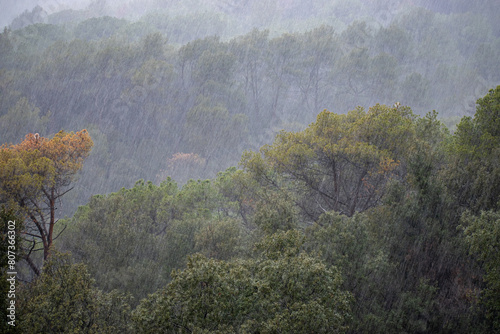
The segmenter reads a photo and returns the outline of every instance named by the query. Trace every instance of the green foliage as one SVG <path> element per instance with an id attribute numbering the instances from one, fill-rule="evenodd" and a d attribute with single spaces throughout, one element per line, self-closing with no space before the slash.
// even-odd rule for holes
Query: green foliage
<path id="1" fill-rule="evenodd" d="M 20 315 L 21 321 L 19 325 L 24 333 L 93 333 L 114 332 L 129 333 L 127 321 L 129 309 L 127 298 L 116 292 L 105 294 L 95 288 L 93 280 L 83 264 L 72 264 L 68 255 L 53 252 L 44 266 L 42 274 L 33 282 L 23 287 L 20 293 Z"/>
<path id="2" fill-rule="evenodd" d="M 429 84 L 421 74 L 417 73 L 410 73 L 405 79 L 402 84 L 401 89 L 404 95 L 404 101 L 409 105 L 413 105 L 417 106 L 426 104 L 429 87 Z"/>
<path id="3" fill-rule="evenodd" d="M 436 300 L 437 287 L 430 285 L 426 280 L 421 279 L 416 288 L 416 291 L 406 291 L 402 292 L 398 301 L 391 311 L 386 326 L 389 331 L 395 331 L 409 333 L 425 332 L 431 330 L 429 323 L 435 318 Z"/>
<path id="4" fill-rule="evenodd" d="M 58 242 L 61 247 L 72 252 L 76 260 L 84 262 L 100 288 L 106 291 L 116 289 L 131 293 L 137 301 L 165 285 L 170 279 L 169 275 L 172 270 L 183 266 L 187 255 L 199 252 L 218 259 L 229 259 L 240 252 L 239 244 L 241 227 L 231 204 L 219 193 L 218 188 L 210 180 L 200 181 L 190 181 L 180 189 L 172 179 L 169 178 L 157 186 L 150 182 L 138 181 L 133 188 L 121 190 L 106 196 L 95 195 L 86 206 L 82 206 L 71 220 L 66 222 L 68 229 Z"/>
<path id="5" fill-rule="evenodd" d="M 442 161 L 439 154 L 431 155 L 432 151 L 429 147 L 426 151 L 418 150 L 410 165 L 410 188 L 405 191 L 397 186 L 385 208 L 380 208 L 374 218 L 383 219 L 386 223 L 381 233 L 386 233 L 389 259 L 393 266 L 391 271 L 387 272 L 385 277 L 393 282 L 391 287 L 387 286 L 388 292 L 394 296 L 387 299 L 392 300 L 387 324 L 402 326 L 401 329 L 410 328 L 415 331 L 420 327 L 432 332 L 466 332 L 478 325 L 478 314 L 475 308 L 475 300 L 470 296 L 476 285 L 474 265 L 467 258 L 467 253 L 461 237 L 456 228 L 458 221 L 456 206 L 447 194 L 436 169 Z M 398 319 L 406 319 L 404 323 L 389 321 L 393 316 Z"/>
<path id="6" fill-rule="evenodd" d="M 238 150 L 239 146 L 233 143 L 241 143 L 244 139 L 246 131 L 245 121 L 247 117 L 242 114 L 230 115 L 229 111 L 222 105 L 213 101 L 209 98 L 203 96 L 199 96 L 196 105 L 187 113 L 186 130 L 190 135 L 188 139 L 190 151 L 202 154 L 207 157 L 208 163 L 213 159 L 217 159 L 222 154 L 240 154 L 241 150 Z M 212 133 L 217 133 L 217 136 L 211 136 Z"/>
<path id="7" fill-rule="evenodd" d="M 45 133 L 47 128 L 47 124 L 50 117 L 50 113 L 44 116 L 40 115 L 40 109 L 30 104 L 26 98 L 21 98 L 13 108 L 9 109 L 8 113 L 0 117 L 0 134 L 1 132 L 0 142 L 5 143 L 11 143 L 20 140 L 19 135 L 22 134 L 39 132 L 41 133 Z"/>
<path id="8" fill-rule="evenodd" d="M 500 149 L 500 85 L 488 93 L 484 98 L 478 99 L 476 113 L 474 118 L 464 117 L 458 125 L 449 149 L 451 156 L 451 167 L 446 175 L 450 190 L 458 202 L 460 206 L 478 213 L 482 210 L 498 210 L 500 203 L 500 170 L 499 165 Z"/>
<path id="9" fill-rule="evenodd" d="M 329 267 L 319 259 L 300 251 L 300 246 L 302 237 L 295 229 L 287 232 L 281 232 L 267 237 L 256 247 L 264 248 L 263 259 L 258 264 L 257 278 L 259 302 L 263 312 L 262 320 L 254 319 L 251 323 L 253 330 L 273 333 L 281 330 L 286 332 L 303 333 L 311 332 L 320 333 L 341 333 L 347 330 L 346 324 L 350 317 L 350 294 L 341 290 L 342 279 L 336 267 Z"/>
<path id="10" fill-rule="evenodd" d="M 395 57 L 400 61 L 404 63 L 408 62 L 408 58 L 412 52 L 409 48 L 411 44 L 410 37 L 407 31 L 403 29 L 397 24 L 393 24 L 388 27 L 380 29 L 377 34 L 376 41 L 378 49 L 383 52 L 387 53 Z"/>
<path id="11" fill-rule="evenodd" d="M 296 133 L 282 131 L 276 138 L 272 146 L 267 145 L 261 148 L 260 154 L 246 155 L 242 158 L 242 165 L 257 179 L 268 184 L 272 188 L 284 189 L 289 188 L 298 196 L 297 201 L 303 212 L 314 220 L 323 212 L 333 210 L 351 216 L 356 212 L 365 210 L 378 204 L 385 191 L 385 185 L 389 179 L 404 177 L 405 161 L 418 139 L 415 136 L 415 117 L 408 108 L 393 108 L 377 105 L 366 112 L 360 108 L 352 111 L 345 115 L 340 115 L 324 111 L 318 115 L 317 122 L 310 125 L 306 130 Z"/>
<path id="12" fill-rule="evenodd" d="M 343 288 L 352 293 L 355 301 L 353 305 L 353 320 L 350 327 L 355 331 L 381 331 L 385 330 L 390 331 L 387 325 L 388 313 L 385 304 L 391 293 L 390 288 L 384 281 L 390 279 L 392 285 L 397 284 L 393 277 L 389 278 L 395 266 L 390 260 L 389 240 L 383 223 L 365 214 L 357 214 L 352 217 L 348 217 L 334 212 L 329 212 L 322 215 L 318 221 L 306 230 L 306 239 L 305 248 L 312 252 L 318 252 L 327 264 L 336 266 L 341 269 L 343 280 Z"/>
<path id="13" fill-rule="evenodd" d="M 166 289 L 144 300 L 134 313 L 133 319 L 138 331 L 146 333 L 169 332 L 208 332 L 227 333 L 236 331 L 234 327 L 243 321 L 253 305 L 252 290 L 250 272 L 240 265 L 205 258 L 201 254 L 189 257 L 186 269 L 172 273 L 173 280 Z"/>
<path id="14" fill-rule="evenodd" d="M 79 39 L 92 40 L 92 39 L 97 40 L 104 38 L 108 38 L 115 34 L 121 28 L 127 25 L 127 21 L 122 19 L 113 18 L 108 16 L 97 18 L 91 18 L 82 22 L 78 24 L 74 30 L 75 37 Z"/>
<path id="15" fill-rule="evenodd" d="M 87 264 L 90 272 L 97 281 L 98 286 L 106 291 L 117 289 L 131 292 L 138 300 L 143 296 L 154 291 L 166 283 L 166 273 L 159 268 L 157 264 L 165 261 L 166 251 L 169 246 L 165 239 L 165 231 L 169 222 L 163 219 L 158 210 L 162 202 L 175 195 L 178 190 L 176 185 L 172 180 L 167 180 L 158 187 L 149 182 L 138 181 L 134 187 L 128 190 L 124 189 L 107 196 L 94 196 L 87 206 L 81 207 L 70 221 L 65 223 L 70 227 L 59 244 L 65 249 L 70 250 L 77 261 L 82 261 Z"/>
<path id="16" fill-rule="evenodd" d="M 256 210 L 253 217 L 253 223 L 259 227 L 264 232 L 268 234 L 272 234 L 278 231 L 282 230 L 286 231 L 297 227 L 297 213 L 291 202 L 279 197 L 273 198 L 272 197 L 268 200 L 265 200 L 257 204 Z"/>
<path id="17" fill-rule="evenodd" d="M 486 309 L 486 316 L 489 326 L 492 331 L 500 331 L 500 256 L 498 251 L 500 247 L 500 213 L 493 211 L 484 211 L 478 216 L 474 216 L 469 212 L 465 212 L 461 219 L 462 227 L 464 231 L 466 244 L 470 247 L 470 252 L 476 256 L 486 273 L 483 278 L 486 284 L 485 288 L 481 291 L 481 300 Z"/>
<path id="18" fill-rule="evenodd" d="M 304 236 L 297 230 L 289 230 L 287 231 L 280 231 L 263 237 L 255 246 L 256 251 L 261 254 L 262 257 L 272 260 L 276 260 L 282 257 L 287 258 L 298 256 L 302 249 L 302 246 L 304 242 Z"/>
<path id="19" fill-rule="evenodd" d="M 369 216 L 358 214 L 352 217 L 344 216 L 334 212 L 329 212 L 322 215 L 316 223 L 311 226 L 306 230 L 307 240 L 307 248 L 313 251 L 320 252 L 327 263 L 335 265 L 342 269 L 344 280 L 346 287 L 349 291 L 357 291 L 355 287 L 360 287 L 369 283 L 374 277 L 375 272 L 379 270 L 388 270 L 389 263 L 388 258 L 388 247 L 378 238 L 382 238 L 383 225 L 374 226 Z M 368 291 L 359 291 L 365 293 Z"/>
<path id="20" fill-rule="evenodd" d="M 330 333 L 345 332 L 345 324 L 349 317 L 349 294 L 340 289 L 341 279 L 335 268 L 329 268 L 318 259 L 301 252 L 299 242 L 300 234 L 294 230 L 270 236 L 260 246 L 267 248 L 258 260 L 226 262 L 206 258 L 201 255 L 195 255 L 189 258 L 186 270 L 173 272 L 173 281 L 163 290 L 144 300 L 134 313 L 133 319 L 137 330 L 146 333 L 161 332 L 254 333 L 273 333 L 279 331 L 299 333 L 313 332 L 320 333 Z"/>
<path id="21" fill-rule="evenodd" d="M 237 220 L 229 218 L 221 220 L 217 220 L 209 222 L 198 231 L 195 236 L 195 243 L 196 241 L 195 249 L 198 249 L 204 253 L 207 257 L 224 260 L 230 259 L 236 252 L 236 248 L 239 240 L 240 228 Z"/>
<path id="22" fill-rule="evenodd" d="M 477 110 L 474 119 L 475 123 L 485 140 L 493 141 L 493 143 L 483 143 L 483 150 L 490 150 L 499 144 L 500 130 L 500 88 L 498 85 L 495 89 L 491 89 L 487 95 L 477 100 Z"/>
<path id="23" fill-rule="evenodd" d="M 327 263 L 339 266 L 344 276 L 344 288 L 353 293 L 355 300 L 353 328 L 357 331 L 364 332 L 466 331 L 477 322 L 477 315 L 474 311 L 474 301 L 469 298 L 469 291 L 474 288 L 473 268 L 464 261 L 466 254 L 456 229 L 456 212 L 440 178 L 439 170 L 446 167 L 444 146 L 449 141 L 449 134 L 436 117 L 436 113 L 429 113 L 426 117 L 414 119 L 411 129 L 415 139 L 407 149 L 406 156 L 402 154 L 401 165 L 405 170 L 405 178 L 392 177 L 386 184 L 386 193 L 381 203 L 370 209 L 350 217 L 333 212 L 324 213 L 306 232 L 307 237 L 306 248 L 312 251 L 319 251 Z M 441 263 L 438 268 L 433 264 L 437 261 Z M 453 304 L 458 298 L 463 302 Z M 456 281 L 450 281 L 450 277 L 456 277 Z"/>

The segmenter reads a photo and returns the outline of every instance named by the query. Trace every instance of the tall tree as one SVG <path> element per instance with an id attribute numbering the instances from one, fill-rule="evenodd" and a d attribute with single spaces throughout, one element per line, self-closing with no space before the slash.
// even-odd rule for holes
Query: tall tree
<path id="1" fill-rule="evenodd" d="M 408 108 L 376 105 L 367 112 L 361 108 L 351 111 L 346 116 L 324 111 L 318 115 L 317 121 L 301 132 L 280 132 L 273 145 L 267 145 L 261 148 L 260 153 L 246 153 L 241 164 L 253 175 L 275 189 L 295 189 L 296 201 L 306 215 L 315 220 L 324 212 L 332 210 L 351 216 L 358 211 L 363 211 L 378 204 L 384 192 L 386 183 L 392 178 L 401 178 L 405 172 L 405 163 L 407 155 L 417 140 L 415 134 L 415 117 Z"/>
<path id="2" fill-rule="evenodd" d="M 314 114 L 320 111 L 323 105 L 328 98 L 328 94 L 332 91 L 331 82 L 328 80 L 331 75 L 331 70 L 341 54 L 336 35 L 333 28 L 328 26 L 322 26 L 306 33 L 302 37 L 302 59 L 300 62 L 299 87 L 302 95 L 303 101 L 308 110 Z"/>
<path id="3" fill-rule="evenodd" d="M 51 139 L 41 137 L 37 134 L 28 134 L 22 143 L 15 145 L 1 145 L 0 150 L 0 202 L 5 203 L 14 208 L 27 219 L 23 233 L 26 240 L 31 244 L 30 249 L 26 251 L 25 258 L 32 270 L 38 275 L 40 274 L 39 268 L 33 261 L 31 254 L 37 250 L 43 250 L 43 260 L 47 259 L 53 242 L 54 227 L 57 222 L 56 208 L 60 198 L 72 189 L 71 185 L 82 166 L 84 159 L 88 156 L 93 145 L 91 138 L 86 130 L 75 133 L 67 133 L 62 130 Z M 41 243 L 41 248 L 37 248 Z"/>
<path id="4" fill-rule="evenodd" d="M 249 33 L 234 40 L 232 47 L 237 58 L 237 63 L 240 68 L 241 82 L 244 88 L 247 97 L 253 108 L 251 114 L 258 119 L 261 115 L 264 103 L 262 101 L 265 97 L 264 83 L 265 71 L 265 53 L 268 47 L 269 37 L 269 30 L 260 31 L 255 29 Z"/>
<path id="5" fill-rule="evenodd" d="M 498 210 L 500 206 L 500 170 L 499 166 L 500 156 L 500 85 L 494 89 L 490 90 L 486 96 L 477 100 L 477 108 L 474 118 L 464 117 L 458 125 L 450 147 L 450 169 L 446 171 L 447 183 L 451 192 L 460 206 L 477 214 L 482 210 Z"/>

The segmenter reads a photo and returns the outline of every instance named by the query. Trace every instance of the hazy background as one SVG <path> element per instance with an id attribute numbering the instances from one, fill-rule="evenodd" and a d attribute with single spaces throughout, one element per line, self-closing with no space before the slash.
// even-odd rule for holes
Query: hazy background
<path id="1" fill-rule="evenodd" d="M 243 151 L 270 143 L 280 129 L 303 130 L 324 108 L 342 114 L 359 106 L 367 108 L 377 103 L 409 105 L 420 116 L 434 109 L 451 130 L 462 116 L 475 113 L 475 100 L 500 83 L 498 62 L 500 47 L 499 7 L 497 1 L 361 0 L 308 1 L 290 0 L 230 0 L 64 1 L 60 0 L 26 1 L 1 0 L 0 25 L 11 27 L 2 36 L 0 71 L 0 142 L 20 142 L 28 131 L 48 136 L 60 130 L 75 131 L 88 128 L 96 144 L 75 190 L 66 197 L 69 213 L 95 193 L 106 193 L 131 186 L 139 179 L 159 181 L 171 175 L 182 184 L 189 178 L 209 178 L 228 167 L 237 165 Z"/>

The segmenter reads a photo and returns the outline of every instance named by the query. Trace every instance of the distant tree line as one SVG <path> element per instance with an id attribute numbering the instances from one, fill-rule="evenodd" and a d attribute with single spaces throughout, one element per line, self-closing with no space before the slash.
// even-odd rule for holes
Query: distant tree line
<path id="1" fill-rule="evenodd" d="M 411 105 L 415 113 L 422 115 L 434 108 L 453 126 L 462 114 L 472 113 L 475 100 L 500 79 L 497 63 L 500 41 L 489 23 L 473 12 L 448 15 L 441 15 L 416 7 L 383 27 L 368 21 L 355 21 L 340 31 L 326 24 L 305 32 L 273 34 L 268 30 L 256 30 L 224 40 L 214 35 L 200 39 L 188 37 L 180 42 L 175 40 L 180 32 L 188 34 L 191 28 L 159 16 L 135 22 L 109 17 L 91 18 L 72 25 L 35 24 L 13 31 L 6 29 L 0 35 L 0 142 L 18 142 L 28 132 L 50 135 L 62 129 L 75 130 L 87 128 L 97 145 L 84 168 L 78 191 L 67 199 L 64 213 L 70 214 L 92 194 L 114 191 L 141 178 L 154 180 L 156 176 L 170 175 L 184 183 L 189 178 L 208 177 L 236 163 L 243 149 L 256 149 L 271 139 L 279 129 L 302 130 L 323 108 L 342 113 L 359 105 L 367 107 L 377 103 Z M 189 176 L 177 166 L 180 156 L 191 157 Z M 102 181 L 94 183 L 96 175 Z"/>

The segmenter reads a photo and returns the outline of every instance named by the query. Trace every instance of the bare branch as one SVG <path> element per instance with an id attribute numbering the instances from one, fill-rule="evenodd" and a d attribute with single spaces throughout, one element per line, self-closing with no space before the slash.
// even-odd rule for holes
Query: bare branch
<path id="1" fill-rule="evenodd" d="M 53 237 L 53 241 L 57 240 L 58 237 L 63 233 L 67 226 L 68 225 L 64 225 L 64 227 L 58 234 L 54 239 Z"/>

